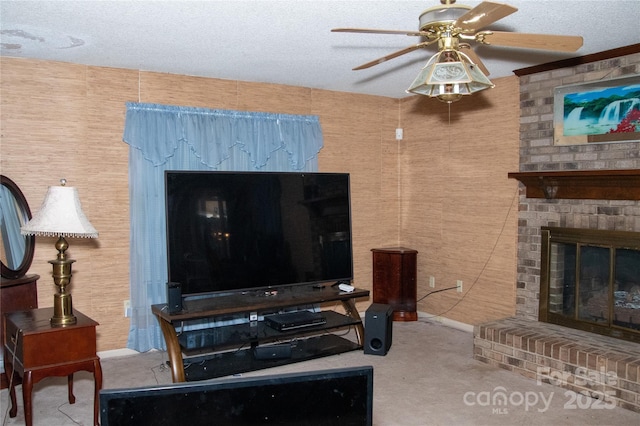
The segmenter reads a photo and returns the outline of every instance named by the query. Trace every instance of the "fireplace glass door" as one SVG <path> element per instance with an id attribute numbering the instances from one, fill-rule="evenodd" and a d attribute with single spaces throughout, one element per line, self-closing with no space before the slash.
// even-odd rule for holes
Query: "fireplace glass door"
<path id="1" fill-rule="evenodd" d="M 540 320 L 640 342 L 640 239 L 638 233 L 599 231 L 544 227 L 542 231 L 542 251 L 540 307 Z"/>

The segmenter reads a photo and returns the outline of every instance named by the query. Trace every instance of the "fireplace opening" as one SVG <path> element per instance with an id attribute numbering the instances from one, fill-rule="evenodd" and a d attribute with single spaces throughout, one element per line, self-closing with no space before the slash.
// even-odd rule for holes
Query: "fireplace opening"
<path id="1" fill-rule="evenodd" d="M 591 230 L 568 228 L 542 227 L 541 232 L 542 237 L 541 252 L 541 275 L 539 320 L 637 342 L 640 342 L 640 233 L 619 231 Z"/>

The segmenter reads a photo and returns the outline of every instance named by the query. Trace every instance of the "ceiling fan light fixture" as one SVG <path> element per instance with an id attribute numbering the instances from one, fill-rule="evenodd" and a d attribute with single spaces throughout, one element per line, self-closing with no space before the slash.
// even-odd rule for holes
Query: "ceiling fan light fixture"
<path id="1" fill-rule="evenodd" d="M 406 92 L 434 97 L 443 102 L 450 103 L 460 100 L 465 95 L 470 95 L 476 92 L 494 87 L 494 85 L 470 59 L 466 54 L 455 50 L 443 50 L 434 55 L 421 70 Z"/>

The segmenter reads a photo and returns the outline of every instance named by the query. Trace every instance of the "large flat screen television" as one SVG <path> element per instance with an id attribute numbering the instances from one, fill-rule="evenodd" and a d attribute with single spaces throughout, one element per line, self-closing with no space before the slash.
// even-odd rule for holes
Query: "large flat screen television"
<path id="1" fill-rule="evenodd" d="M 319 426 L 324 425 L 363 426 L 372 425 L 373 397 L 373 367 L 363 366 L 298 373 L 293 373 L 245 378 L 219 379 L 170 385 L 124 389 L 104 389 L 100 391 L 100 418 L 102 426 L 151 425 L 155 426 L 242 425 L 288 425 L 295 426 L 308 425 Z"/>
<path id="2" fill-rule="evenodd" d="M 180 283 L 183 296 L 210 293 L 219 293 L 332 281 L 351 281 L 353 276 L 351 233 L 350 181 L 348 173 L 240 172 L 166 171 L 165 176 L 168 271 L 168 282 Z"/>

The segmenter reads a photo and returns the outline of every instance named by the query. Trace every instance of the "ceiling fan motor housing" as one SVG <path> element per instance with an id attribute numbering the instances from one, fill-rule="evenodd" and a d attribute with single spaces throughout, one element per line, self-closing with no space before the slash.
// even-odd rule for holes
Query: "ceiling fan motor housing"
<path id="1" fill-rule="evenodd" d="M 419 27 L 420 31 L 429 32 L 437 32 L 448 27 L 456 21 L 460 17 L 471 10 L 471 6 L 450 4 L 444 4 L 442 5 L 426 9 L 419 17 Z"/>

